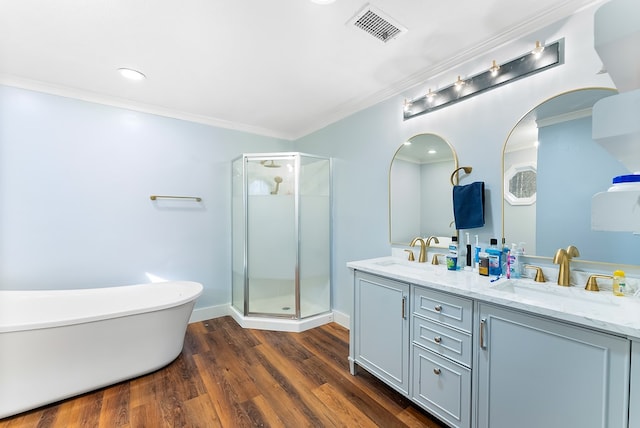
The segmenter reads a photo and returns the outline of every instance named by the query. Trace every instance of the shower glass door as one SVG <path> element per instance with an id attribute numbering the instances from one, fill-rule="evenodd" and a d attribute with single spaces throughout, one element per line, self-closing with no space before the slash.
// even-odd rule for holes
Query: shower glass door
<path id="1" fill-rule="evenodd" d="M 247 314 L 278 316 L 296 318 L 296 278 L 298 237 L 297 232 L 297 205 L 296 201 L 297 185 L 297 170 L 298 156 L 275 156 L 263 157 L 257 156 L 245 159 L 247 225 L 246 223 L 246 270 L 247 278 L 245 302 Z"/>
<path id="2" fill-rule="evenodd" d="M 331 184 L 331 163 L 329 159 L 305 155 L 301 155 L 299 173 L 299 272 L 300 318 L 304 318 L 329 311 L 331 307 L 330 297 L 331 293 L 330 286 L 331 210 L 330 192 Z"/>

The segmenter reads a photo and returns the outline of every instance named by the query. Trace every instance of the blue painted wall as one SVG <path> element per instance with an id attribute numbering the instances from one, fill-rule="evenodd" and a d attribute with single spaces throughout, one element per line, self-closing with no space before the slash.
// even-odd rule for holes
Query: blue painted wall
<path id="1" fill-rule="evenodd" d="M 56 96 L 0 86 L 0 272 L 0 288 L 76 288 L 120 285 L 149 282 L 148 273 L 167 279 L 193 280 L 204 283 L 205 292 L 198 302 L 199 308 L 230 302 L 230 198 L 231 160 L 243 152 L 292 150 L 290 142 Z M 150 201 L 150 194 L 189 195 L 203 197 L 203 203 L 187 201 Z"/>
<path id="2" fill-rule="evenodd" d="M 563 248 L 571 244 L 576 246 L 580 252 L 580 257 L 589 260 L 599 260 L 636 265 L 640 248 L 640 238 L 629 233 L 591 231 L 591 213 L 576 207 L 590 206 L 592 196 L 597 192 L 606 190 L 613 177 L 629 173 L 626 167 L 616 160 L 601 146 L 593 141 L 591 116 L 543 127 L 539 129 L 538 166 L 537 183 L 538 187 L 537 210 L 537 251 L 541 254 L 552 254 L 559 248 Z M 633 248 L 617 259 L 610 258 L 612 253 L 620 254 L 617 248 Z"/>

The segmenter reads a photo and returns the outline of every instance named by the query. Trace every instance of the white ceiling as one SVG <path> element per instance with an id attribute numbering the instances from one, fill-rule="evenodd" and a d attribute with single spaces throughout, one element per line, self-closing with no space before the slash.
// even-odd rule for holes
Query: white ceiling
<path id="1" fill-rule="evenodd" d="M 288 139 L 298 138 L 346 116 L 404 91 L 454 66 L 569 15 L 594 0 L 469 0 L 447 1 L 411 0 L 371 0 L 370 4 L 409 30 L 387 44 L 346 23 L 367 4 L 367 0 L 339 0 L 326 6 L 302 0 L 0 0 L 0 83 L 114 105 L 230 128 Z M 125 81 L 115 70 L 121 67 L 135 68 L 146 74 L 147 80 L 140 82 Z"/>

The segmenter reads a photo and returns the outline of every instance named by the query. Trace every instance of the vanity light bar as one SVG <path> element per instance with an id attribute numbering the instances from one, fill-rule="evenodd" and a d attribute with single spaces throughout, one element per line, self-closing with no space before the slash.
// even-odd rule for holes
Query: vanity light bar
<path id="1" fill-rule="evenodd" d="M 530 51 L 523 55 L 506 63 L 497 65 L 494 60 L 491 68 L 483 72 L 464 80 L 459 77 L 455 83 L 435 92 L 429 89 L 429 93 L 421 97 L 411 100 L 405 100 L 402 117 L 406 120 L 436 110 L 483 92 L 564 63 L 564 38 L 548 45 L 542 46 L 537 42 L 536 47 L 540 46 L 543 50 L 534 52 Z"/>

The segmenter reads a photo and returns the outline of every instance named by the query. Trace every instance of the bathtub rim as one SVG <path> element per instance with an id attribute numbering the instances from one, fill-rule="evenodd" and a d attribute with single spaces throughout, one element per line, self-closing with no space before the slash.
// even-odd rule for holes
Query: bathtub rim
<path id="1" fill-rule="evenodd" d="M 6 320 L 0 319 L 0 334 L 61 327 L 77 324 L 93 322 L 158 311 L 182 305 L 196 300 L 202 295 L 204 288 L 201 283 L 193 281 L 163 281 L 157 282 L 108 287 L 98 287 L 82 289 L 31 290 L 0 290 L 0 296 L 4 293 L 32 293 L 45 292 L 53 295 L 62 295 L 66 292 L 73 292 L 79 294 L 86 294 L 88 298 L 92 294 L 118 292 L 125 288 L 129 290 L 135 290 L 153 286 L 157 287 L 169 284 L 185 284 L 189 286 L 188 293 L 173 300 L 154 305 L 148 305 L 144 301 L 138 306 L 117 311 L 101 313 L 95 315 L 70 317 L 51 320 L 37 320 L 33 322 L 10 323 Z M 147 292 L 152 290 L 143 290 Z M 60 298 L 58 296 L 52 298 Z"/>

